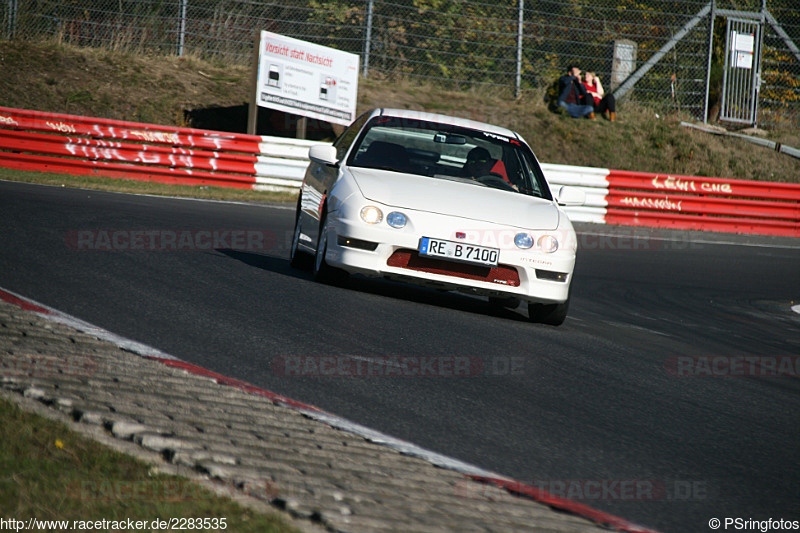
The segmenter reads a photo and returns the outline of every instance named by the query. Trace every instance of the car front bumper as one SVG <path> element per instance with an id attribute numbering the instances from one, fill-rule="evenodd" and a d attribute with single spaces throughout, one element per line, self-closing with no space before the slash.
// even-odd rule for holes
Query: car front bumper
<path id="1" fill-rule="evenodd" d="M 486 296 L 518 298 L 522 300 L 541 303 L 561 303 L 567 300 L 576 256 L 575 251 L 576 238 L 571 225 L 555 231 L 527 231 L 534 239 L 534 246 L 527 250 L 518 248 L 514 243 L 514 237 L 521 229 L 438 214 L 403 211 L 409 219 L 405 228 L 392 228 L 385 223 L 367 224 L 357 217 L 343 217 L 341 212 L 330 213 L 328 218 L 326 263 L 351 273 L 392 279 L 449 290 L 454 290 Z M 492 268 L 421 256 L 417 252 L 422 236 L 489 246 L 500 249 L 498 267 Z M 559 249 L 552 253 L 545 253 L 537 247 L 538 238 L 545 234 L 555 236 L 559 241 Z"/>

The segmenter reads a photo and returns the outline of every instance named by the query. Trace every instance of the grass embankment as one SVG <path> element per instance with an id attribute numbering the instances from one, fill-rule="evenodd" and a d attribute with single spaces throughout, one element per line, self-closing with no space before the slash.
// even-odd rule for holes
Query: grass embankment
<path id="1" fill-rule="evenodd" d="M 262 514 L 246 508 L 226 497 L 215 494 L 189 480 L 156 473 L 146 464 L 72 432 L 64 425 L 21 410 L 18 406 L 0 399 L 0 426 L 3 434 L 0 440 L 0 518 L 20 520 L 26 523 L 31 519 L 69 522 L 69 530 L 76 530 L 74 521 L 95 522 L 105 520 L 110 523 L 93 524 L 94 528 L 104 531 L 116 530 L 110 522 L 145 521 L 150 527 L 154 520 L 217 519 L 217 527 L 195 527 L 190 529 L 210 531 L 289 533 L 297 531 L 276 514 Z M 39 530 L 65 531 L 60 527 L 33 528 Z M 146 531 L 169 529 L 146 527 Z"/>
<path id="2" fill-rule="evenodd" d="M 574 119 L 549 112 L 538 90 L 527 91 L 515 99 L 496 91 L 481 89 L 454 91 L 399 80 L 361 79 L 359 87 L 358 112 L 377 106 L 415 109 L 459 116 L 506 126 L 522 133 L 542 162 L 683 175 L 800 183 L 800 160 L 736 138 L 713 135 L 679 125 L 695 119 L 676 109 L 651 109 L 620 102 L 617 123 Z M 250 66 L 226 64 L 190 57 L 156 56 L 111 50 L 78 48 L 49 42 L 0 41 L 0 106 L 181 126 L 192 126 L 189 111 L 243 105 L 249 101 Z M 800 149 L 800 131 L 758 132 L 763 137 Z"/>

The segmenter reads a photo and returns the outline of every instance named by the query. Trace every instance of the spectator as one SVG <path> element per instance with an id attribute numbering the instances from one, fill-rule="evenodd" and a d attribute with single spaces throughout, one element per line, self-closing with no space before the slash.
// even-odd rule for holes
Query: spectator
<path id="1" fill-rule="evenodd" d="M 589 103 L 589 97 L 585 86 L 581 82 L 580 75 L 581 71 L 577 66 L 569 65 L 566 74 L 559 79 L 559 88 L 558 105 L 566 110 L 568 114 L 574 118 L 587 117 L 593 120 L 595 119 L 594 106 Z"/>
<path id="2" fill-rule="evenodd" d="M 613 122 L 616 120 L 616 106 L 614 94 L 605 94 L 600 79 L 596 76 L 594 72 L 587 71 L 584 76 L 583 84 L 593 101 L 594 111 L 606 117 L 606 113 L 608 113 L 607 119 Z"/>

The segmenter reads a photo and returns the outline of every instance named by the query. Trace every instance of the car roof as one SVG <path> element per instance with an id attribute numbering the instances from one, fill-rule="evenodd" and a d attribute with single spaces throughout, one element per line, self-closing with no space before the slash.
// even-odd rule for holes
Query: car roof
<path id="1" fill-rule="evenodd" d="M 522 139 L 519 135 L 509 129 L 490 124 L 480 122 L 467 119 L 438 114 L 411 110 L 383 108 L 375 110 L 383 116 L 390 116 L 407 119 L 435 122 L 492 133 L 516 139 Z"/>

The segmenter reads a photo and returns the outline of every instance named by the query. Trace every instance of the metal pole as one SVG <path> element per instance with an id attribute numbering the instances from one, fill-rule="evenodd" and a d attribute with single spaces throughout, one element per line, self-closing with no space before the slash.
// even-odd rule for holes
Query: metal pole
<path id="1" fill-rule="evenodd" d="M 766 0 L 762 1 L 762 19 L 758 24 L 759 38 L 757 44 L 757 51 L 754 51 L 754 62 L 758 65 L 754 81 L 755 87 L 755 93 L 753 103 L 753 127 L 758 128 L 758 112 L 760 96 L 760 90 L 762 78 L 763 43 L 766 24 L 766 16 L 768 13 L 766 6 Z"/>
<path id="2" fill-rule="evenodd" d="M 373 11 L 374 7 L 373 0 L 368 0 L 367 7 L 367 14 L 365 38 L 363 67 L 362 72 L 363 77 L 367 78 L 368 74 L 371 39 L 373 15 Z"/>
<path id="3" fill-rule="evenodd" d="M 518 15 L 518 29 L 517 50 L 516 73 L 515 98 L 520 97 L 521 87 L 522 50 L 523 36 L 523 22 L 524 0 L 519 0 Z"/>
<path id="4" fill-rule="evenodd" d="M 715 14 L 716 14 L 715 5 L 716 0 L 712 0 L 711 3 L 709 36 L 708 51 L 707 66 L 706 85 L 704 107 L 704 114 L 703 123 L 708 124 L 708 111 L 710 88 L 710 81 L 712 66 L 714 32 Z"/>
<path id="5" fill-rule="evenodd" d="M 180 9 L 179 30 L 178 53 L 178 57 L 183 57 L 184 53 L 185 38 L 186 22 L 186 18 L 187 6 L 188 0 L 180 0 Z"/>
<path id="6" fill-rule="evenodd" d="M 708 15 L 711 9 L 711 2 L 708 3 L 690 21 L 681 28 L 676 35 L 657 52 L 641 67 L 627 78 L 613 93 L 615 97 L 618 101 L 623 98 L 648 71 L 654 66 L 676 45 L 704 18 Z"/>
<path id="7" fill-rule="evenodd" d="M 252 62 L 251 82 L 250 91 L 250 99 L 248 111 L 247 133 L 253 135 L 257 135 L 258 101 L 258 86 L 259 78 L 260 56 L 262 48 L 261 34 L 261 30 L 255 30 L 255 35 Z"/>
<path id="8" fill-rule="evenodd" d="M 8 7 L 8 15 L 7 38 L 10 40 L 14 38 L 16 32 L 17 18 L 18 8 L 18 4 L 17 0 L 10 0 Z"/>
<path id="9" fill-rule="evenodd" d="M 767 21 L 789 49 L 797 60 L 800 61 L 800 48 L 794 43 L 789 35 L 785 31 L 771 13 L 765 9 L 764 15 Z"/>
<path id="10" fill-rule="evenodd" d="M 306 139 L 307 125 L 307 117 L 302 116 L 298 118 L 296 126 L 296 139 Z"/>

